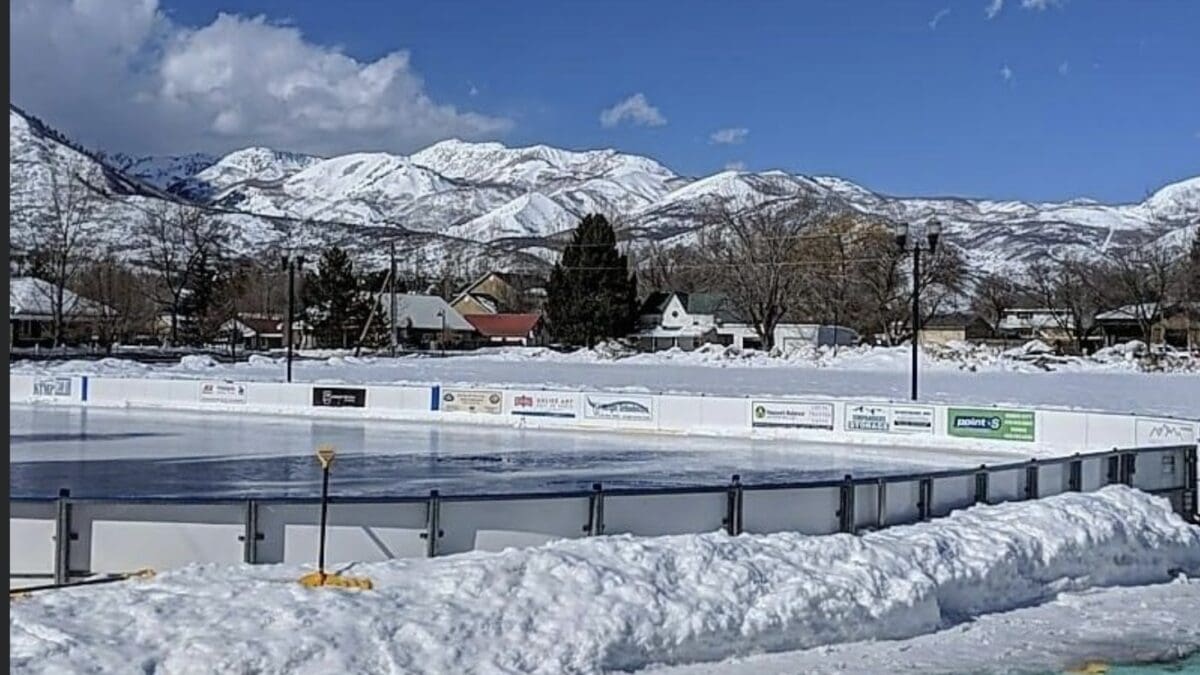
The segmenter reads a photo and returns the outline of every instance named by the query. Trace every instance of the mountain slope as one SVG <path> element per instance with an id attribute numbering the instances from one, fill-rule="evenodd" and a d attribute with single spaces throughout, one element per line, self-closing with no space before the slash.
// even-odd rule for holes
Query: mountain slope
<path id="1" fill-rule="evenodd" d="M 498 143 L 439 142 L 410 156 L 381 153 L 358 153 L 322 158 L 257 147 L 240 150 L 216 159 L 198 154 L 163 159 L 94 155 L 15 107 L 10 107 L 11 193 L 15 202 L 44 200 L 55 167 L 85 173 L 106 186 L 111 198 L 106 214 L 118 242 L 129 227 L 131 205 L 171 195 L 206 204 L 236 229 L 236 248 L 249 256 L 270 248 L 316 247 L 334 242 L 379 259 L 382 241 L 397 241 L 414 266 L 432 266 L 450 258 L 487 266 L 499 256 L 538 256 L 548 261 L 561 246 L 561 235 L 589 211 L 608 214 L 635 247 L 649 241 L 688 246 L 713 206 L 722 203 L 754 207 L 806 197 L 893 221 L 920 222 L 936 217 L 944 223 L 945 240 L 961 248 L 970 263 L 980 270 L 1016 269 L 1049 253 L 1097 254 L 1109 249 L 1156 241 L 1163 246 L 1186 242 L 1200 222 L 1200 176 L 1163 187 L 1140 204 L 1107 205 L 1088 200 L 1048 203 L 933 197 L 908 198 L 885 195 L 838 177 L 793 175 L 780 171 L 754 172 L 727 171 L 696 179 L 679 176 L 650 158 L 607 150 L 572 151 L 541 145 L 511 148 Z"/>

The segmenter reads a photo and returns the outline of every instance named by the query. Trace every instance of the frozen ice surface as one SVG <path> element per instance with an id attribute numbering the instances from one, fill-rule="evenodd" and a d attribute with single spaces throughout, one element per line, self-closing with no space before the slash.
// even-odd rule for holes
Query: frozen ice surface
<path id="1" fill-rule="evenodd" d="M 13 496 L 53 496 L 66 487 L 77 497 L 150 496 L 311 496 L 319 493 L 320 477 L 312 452 L 326 442 L 339 449 L 333 493 L 343 495 L 425 495 L 434 487 L 446 494 L 490 492 L 586 490 L 597 480 L 610 488 L 724 484 L 737 472 L 745 483 L 841 479 L 847 472 L 858 476 L 917 471 L 1019 459 L 985 449 L 959 451 L 784 441 L 518 429 L 506 427 L 362 420 L 343 420 L 204 412 L 11 405 L 10 410 L 10 486 Z"/>

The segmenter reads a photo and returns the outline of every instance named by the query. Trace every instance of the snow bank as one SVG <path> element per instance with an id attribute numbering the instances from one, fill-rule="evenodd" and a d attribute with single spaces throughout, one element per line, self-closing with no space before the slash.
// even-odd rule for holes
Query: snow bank
<path id="1" fill-rule="evenodd" d="M 375 672 L 588 672 L 715 660 L 732 656 L 870 639 L 897 639 L 928 633 L 972 617 L 1042 602 L 1064 592 L 1104 586 L 1161 583 L 1179 573 L 1200 574 L 1200 528 L 1184 523 L 1163 500 L 1116 485 L 1092 494 L 1066 494 L 1038 501 L 971 508 L 940 520 L 858 536 L 809 537 L 796 534 L 729 537 L 719 533 L 643 539 L 621 536 L 557 542 L 539 548 L 357 566 L 352 572 L 374 578 L 375 592 L 308 591 L 294 582 L 300 571 L 294 568 L 197 566 L 168 573 L 153 580 L 43 594 L 10 605 L 11 672 L 143 670 L 147 672 L 226 671 L 276 673 Z"/>

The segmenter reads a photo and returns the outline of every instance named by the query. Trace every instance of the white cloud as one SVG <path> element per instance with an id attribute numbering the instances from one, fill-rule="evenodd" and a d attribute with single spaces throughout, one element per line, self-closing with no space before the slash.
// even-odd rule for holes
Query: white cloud
<path id="1" fill-rule="evenodd" d="M 1059 64 L 1057 71 L 1058 70 L 1059 75 L 1066 76 L 1070 73 L 1070 65 L 1069 61 L 1064 61 Z"/>
<path id="2" fill-rule="evenodd" d="M 657 108 L 650 104 L 643 93 L 637 93 L 602 111 L 600 115 L 600 122 L 603 127 L 608 128 L 614 127 L 626 120 L 635 125 L 644 126 L 663 126 L 668 122 Z"/>
<path id="3" fill-rule="evenodd" d="M 724 165 L 724 170 L 729 171 L 739 171 L 737 172 L 745 171 L 747 167 L 746 163 L 742 161 L 733 161 Z"/>
<path id="4" fill-rule="evenodd" d="M 225 13 L 206 26 L 190 28 L 173 24 L 158 8 L 156 0 L 17 0 L 12 8 L 12 101 L 83 141 L 106 149 L 139 153 L 199 151 L 220 152 L 254 144 L 325 154 L 367 149 L 407 152 L 447 137 L 495 137 L 511 127 L 511 120 L 460 110 L 430 98 L 406 51 L 395 51 L 370 62 L 359 61 L 338 49 L 309 42 L 298 28 Z"/>
<path id="5" fill-rule="evenodd" d="M 1005 82 L 1010 82 L 1014 79 L 1014 74 L 1011 68 L 1006 64 L 1001 67 L 1000 73 L 1002 78 Z"/>
<path id="6" fill-rule="evenodd" d="M 748 128 L 724 128 L 713 132 L 709 137 L 710 143 L 717 144 L 738 144 L 744 141 L 749 132 Z"/>
<path id="7" fill-rule="evenodd" d="M 928 24 L 931 30 L 935 30 L 942 19 L 946 17 L 951 11 L 951 7 L 945 7 L 937 12 L 929 22 Z"/>
<path id="8" fill-rule="evenodd" d="M 1043 11 L 1053 6 L 1060 7 L 1064 4 L 1065 0 L 1021 0 L 1021 9 Z M 988 19 L 992 19 L 1000 13 L 1003 8 L 1005 0 L 990 0 L 988 4 L 985 8 L 985 13 Z"/>

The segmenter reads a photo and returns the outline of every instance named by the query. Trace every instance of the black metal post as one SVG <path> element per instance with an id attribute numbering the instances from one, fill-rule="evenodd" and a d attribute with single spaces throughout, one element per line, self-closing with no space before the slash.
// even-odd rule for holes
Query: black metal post
<path id="1" fill-rule="evenodd" d="M 389 329 L 390 335 L 389 339 L 390 351 L 390 357 L 395 358 L 397 354 L 397 337 L 396 332 L 397 316 L 396 282 L 397 270 L 397 266 L 395 254 L 395 243 L 391 241 L 390 246 L 389 294 Z"/>
<path id="2" fill-rule="evenodd" d="M 289 384 L 292 379 L 293 344 L 294 338 L 293 334 L 294 322 L 294 299 L 295 265 L 294 260 L 289 258 L 287 263 L 288 271 L 288 313 L 286 335 L 287 339 L 286 354 L 286 380 Z"/>
<path id="3" fill-rule="evenodd" d="M 913 248 L 912 324 L 913 328 L 911 362 L 911 400 L 916 401 L 918 397 L 918 356 L 920 331 L 919 292 L 921 248 L 918 241 Z"/>
<path id="4" fill-rule="evenodd" d="M 324 565 L 325 561 L 327 516 L 328 498 L 330 475 L 330 465 L 324 462 L 323 469 L 320 520 L 319 547 L 318 570 L 323 577 L 325 573 Z"/>

